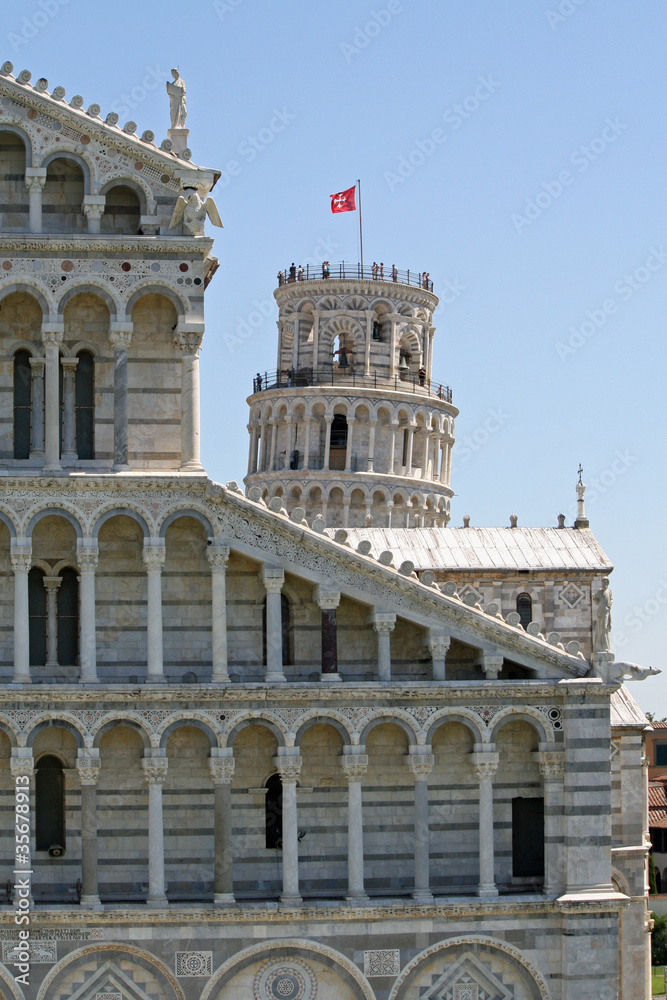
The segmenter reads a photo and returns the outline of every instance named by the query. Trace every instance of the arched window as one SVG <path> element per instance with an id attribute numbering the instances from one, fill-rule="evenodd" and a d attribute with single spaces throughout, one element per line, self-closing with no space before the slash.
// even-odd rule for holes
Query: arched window
<path id="1" fill-rule="evenodd" d="M 31 380 L 30 357 L 29 352 L 24 350 L 18 350 L 14 357 L 14 459 L 29 459 L 30 451 L 31 417 Z"/>
<path id="2" fill-rule="evenodd" d="M 293 639 L 291 619 L 291 609 L 289 599 L 283 594 L 281 594 L 281 616 L 282 638 L 282 661 L 283 665 L 292 665 L 294 661 L 293 658 Z M 266 599 L 263 602 L 262 622 L 263 634 L 263 662 L 266 663 L 267 657 Z"/>
<path id="3" fill-rule="evenodd" d="M 532 620 L 532 600 L 529 594 L 523 593 L 516 598 L 516 610 L 520 617 L 520 623 L 525 629 Z"/>
<path id="4" fill-rule="evenodd" d="M 331 427 L 330 444 L 330 454 L 329 469 L 344 471 L 347 446 L 348 428 L 346 416 L 339 414 L 334 415 Z"/>
<path id="5" fill-rule="evenodd" d="M 47 851 L 55 847 L 65 848 L 65 818 L 63 769 L 60 760 L 53 756 L 43 756 L 37 761 L 36 768 L 35 801 L 35 815 L 36 819 L 35 840 L 36 850 Z"/>
<path id="6" fill-rule="evenodd" d="M 25 186 L 26 148 L 21 137 L 2 127 L 0 131 L 0 228 L 3 234 L 28 230 L 29 214 L 29 197 Z"/>
<path id="7" fill-rule="evenodd" d="M 29 665 L 44 666 L 46 662 L 47 640 L 47 603 L 46 592 L 43 581 L 44 575 L 43 571 L 35 566 L 29 571 L 28 582 L 29 604 Z"/>
<path id="8" fill-rule="evenodd" d="M 88 227 L 82 209 L 85 188 L 83 171 L 79 164 L 67 158 L 59 158 L 48 164 L 46 180 L 43 190 L 43 232 L 48 233 L 84 233 Z"/>
<path id="9" fill-rule="evenodd" d="M 272 774 L 266 782 L 265 812 L 266 848 L 271 849 L 282 847 L 282 782 L 279 774 Z"/>
<path id="10" fill-rule="evenodd" d="M 93 355 L 88 351 L 83 350 L 77 354 L 78 362 L 75 374 L 75 418 L 77 458 L 82 459 L 94 459 L 94 362 Z"/>
<path id="11" fill-rule="evenodd" d="M 139 233 L 141 211 L 140 201 L 137 195 L 130 187 L 123 185 L 116 185 L 107 191 L 104 210 L 101 222 L 101 233 L 128 234 L 132 235 Z"/>
<path id="12" fill-rule="evenodd" d="M 61 573 L 62 582 L 57 593 L 57 635 L 58 663 L 62 666 L 74 666 L 78 660 L 78 607 L 79 606 L 77 572 L 70 568 L 64 568 Z"/>

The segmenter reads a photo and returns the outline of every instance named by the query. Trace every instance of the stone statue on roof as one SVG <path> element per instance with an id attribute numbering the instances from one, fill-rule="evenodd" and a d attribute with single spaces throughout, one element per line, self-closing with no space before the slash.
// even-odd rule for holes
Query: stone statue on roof
<path id="1" fill-rule="evenodd" d="M 596 606 L 593 624 L 593 644 L 595 652 L 610 651 L 611 615 L 612 597 L 608 578 L 603 578 L 602 587 L 594 596 L 594 602 Z"/>
<path id="2" fill-rule="evenodd" d="M 223 226 L 215 201 L 210 196 L 203 200 L 197 188 L 193 187 L 187 187 L 177 200 L 171 220 L 169 228 L 173 229 L 182 221 L 184 227 L 190 235 L 197 237 L 205 236 L 205 222 L 207 215 L 213 225 L 222 228 Z"/>
<path id="3" fill-rule="evenodd" d="M 179 73 L 178 69 L 173 68 L 171 71 L 173 78 L 173 82 L 166 81 L 166 87 L 170 102 L 171 129 L 184 129 L 187 115 L 186 98 L 186 91 L 185 84 Z"/>

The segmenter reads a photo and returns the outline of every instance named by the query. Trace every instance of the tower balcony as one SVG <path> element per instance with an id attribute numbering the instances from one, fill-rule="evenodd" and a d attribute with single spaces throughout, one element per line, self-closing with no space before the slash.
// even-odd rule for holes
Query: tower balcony
<path id="1" fill-rule="evenodd" d="M 433 292 L 433 283 L 428 272 L 398 269 L 395 265 L 385 267 L 384 264 L 365 265 L 343 261 L 333 264 L 325 261 L 317 265 L 296 266 L 293 262 L 290 267 L 278 272 L 278 281 L 279 287 L 300 282 L 345 280 L 374 281 L 407 285 Z"/>
<path id="2" fill-rule="evenodd" d="M 407 370 L 392 374 L 388 370 L 358 371 L 352 366 L 338 363 L 318 368 L 285 369 L 270 371 L 258 372 L 253 379 L 253 394 L 275 390 L 309 387 L 332 387 L 351 388 L 382 393 L 387 392 L 409 393 L 434 399 L 452 404 L 452 389 L 442 381 L 428 377 L 425 372 L 415 372 Z"/>

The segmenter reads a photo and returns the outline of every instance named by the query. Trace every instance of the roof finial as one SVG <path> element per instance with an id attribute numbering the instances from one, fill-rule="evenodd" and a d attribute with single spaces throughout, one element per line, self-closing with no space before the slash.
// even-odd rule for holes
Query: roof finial
<path id="1" fill-rule="evenodd" d="M 583 467 L 580 462 L 578 470 L 579 479 L 576 486 L 577 498 L 577 517 L 574 523 L 574 527 L 578 529 L 589 527 L 589 522 L 585 514 L 585 506 L 584 499 L 586 487 L 583 481 Z"/>

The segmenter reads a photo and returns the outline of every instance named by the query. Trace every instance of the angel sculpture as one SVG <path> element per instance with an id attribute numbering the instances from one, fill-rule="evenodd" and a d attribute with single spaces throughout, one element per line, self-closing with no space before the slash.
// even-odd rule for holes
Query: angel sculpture
<path id="1" fill-rule="evenodd" d="M 176 203 L 169 227 L 173 229 L 182 221 L 185 228 L 192 236 L 199 237 L 205 235 L 205 221 L 207 215 L 214 226 L 224 228 L 215 201 L 209 195 L 204 202 L 196 188 L 185 188 L 185 195 L 180 195 Z"/>

